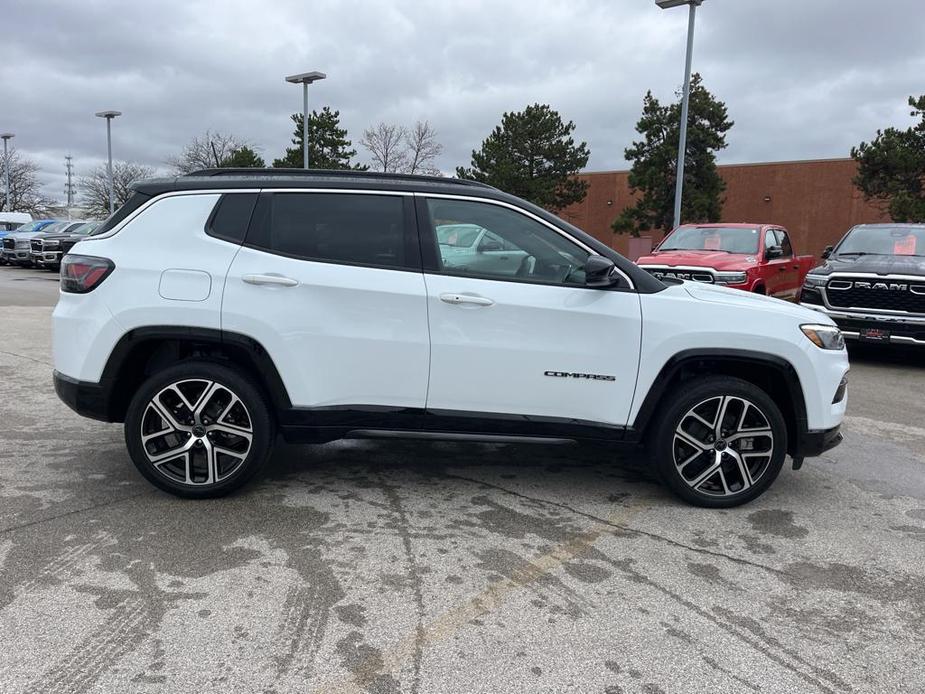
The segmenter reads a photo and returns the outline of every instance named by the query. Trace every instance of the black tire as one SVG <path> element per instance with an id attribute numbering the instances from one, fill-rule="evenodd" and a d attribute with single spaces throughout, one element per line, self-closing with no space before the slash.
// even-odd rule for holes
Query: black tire
<path id="1" fill-rule="evenodd" d="M 249 378 L 225 365 L 209 361 L 193 360 L 173 365 L 151 376 L 138 390 L 129 404 L 124 425 L 125 440 L 133 462 L 143 477 L 162 490 L 184 498 L 213 498 L 223 496 L 243 486 L 261 470 L 270 456 L 275 439 L 275 423 L 263 393 Z M 155 410 L 153 400 L 157 395 L 159 404 L 184 427 L 144 442 L 143 433 L 156 433 L 163 427 L 172 428 L 173 424 Z M 194 405 L 202 404 L 202 419 L 169 387 L 181 383 L 180 389 Z M 171 460 L 170 453 L 188 444 L 191 448 L 189 461 L 181 454 Z M 168 457 L 156 466 L 149 458 L 149 450 Z M 231 430 L 246 432 L 249 425 L 251 431 L 249 443 L 245 435 L 229 434 Z M 213 444 L 224 446 L 232 456 L 213 448 Z M 211 396 L 206 395 L 210 387 L 202 383 L 216 383 Z M 232 404 L 235 396 L 241 405 Z M 203 423 L 210 426 L 191 426 Z M 202 387 L 201 396 L 195 394 Z M 188 484 L 182 477 L 194 482 Z"/>
<path id="2" fill-rule="evenodd" d="M 787 431 L 785 421 L 778 407 L 765 391 L 744 380 L 725 376 L 705 376 L 686 382 L 678 394 L 672 393 L 660 413 L 648 441 L 650 454 L 654 457 L 655 468 L 663 481 L 678 497 L 694 505 L 713 508 L 735 507 L 755 499 L 770 487 L 781 470 L 787 452 Z M 719 440 L 715 434 L 719 408 L 727 403 Z M 729 425 L 742 426 L 742 433 L 729 433 L 730 443 L 725 443 Z M 699 453 L 694 443 L 711 446 Z M 676 432 L 679 427 L 689 437 L 681 437 Z M 766 430 L 767 434 L 748 434 Z M 717 468 L 718 472 L 709 473 L 711 468 Z M 738 461 L 746 465 L 744 472 Z M 744 410 L 744 419 L 737 421 Z M 706 422 L 714 425 L 713 430 Z"/>

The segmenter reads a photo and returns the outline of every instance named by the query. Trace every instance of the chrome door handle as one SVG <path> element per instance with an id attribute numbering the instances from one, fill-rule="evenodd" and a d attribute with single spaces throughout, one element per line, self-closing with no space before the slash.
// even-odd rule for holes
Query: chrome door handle
<path id="1" fill-rule="evenodd" d="M 298 285 L 299 281 L 291 278 L 279 275 L 263 274 L 248 274 L 242 276 L 242 280 L 246 283 L 256 285 L 273 285 L 289 287 L 293 287 Z"/>
<path id="2" fill-rule="evenodd" d="M 494 304 L 493 300 L 484 297 L 464 294 L 452 293 L 444 293 L 440 295 L 440 300 L 446 303 L 455 305 L 462 304 L 469 304 L 481 306 L 490 306 Z"/>

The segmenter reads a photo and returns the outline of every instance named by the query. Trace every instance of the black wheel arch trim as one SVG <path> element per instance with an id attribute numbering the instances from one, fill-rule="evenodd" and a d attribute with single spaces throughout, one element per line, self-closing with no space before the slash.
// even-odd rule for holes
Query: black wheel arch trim
<path id="1" fill-rule="evenodd" d="M 125 403 L 123 398 L 117 397 L 121 372 L 134 350 L 145 343 L 174 342 L 234 349 L 247 355 L 258 372 L 261 386 L 265 389 L 275 411 L 282 411 L 292 407 L 291 399 L 273 360 L 265 348 L 255 339 L 238 333 L 210 328 L 175 326 L 148 326 L 130 330 L 121 337 L 110 354 L 99 382 L 103 410 L 100 414 L 105 421 L 121 421 L 125 413 L 120 411 Z"/>
<path id="2" fill-rule="evenodd" d="M 754 364 L 771 368 L 780 374 L 788 392 L 793 410 L 793 417 L 796 430 L 788 445 L 792 452 L 797 450 L 799 443 L 808 429 L 804 391 L 796 370 L 789 361 L 777 355 L 749 350 L 710 348 L 702 348 L 681 351 L 667 360 L 653 382 L 634 420 L 628 430 L 627 437 L 641 440 L 659 408 L 670 384 L 686 368 L 696 365 L 701 362 L 722 362 L 738 365 Z"/>

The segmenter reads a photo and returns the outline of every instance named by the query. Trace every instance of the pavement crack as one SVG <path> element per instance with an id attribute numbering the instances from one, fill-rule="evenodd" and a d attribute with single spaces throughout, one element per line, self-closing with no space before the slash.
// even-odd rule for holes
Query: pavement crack
<path id="1" fill-rule="evenodd" d="M 7 351 L 0 350 L 0 354 L 16 357 L 34 362 L 42 365 L 47 366 L 54 368 L 54 365 L 48 362 L 34 358 L 29 356 Z"/>
<path id="2" fill-rule="evenodd" d="M 787 572 L 764 564 L 722 552 L 694 546 L 659 534 L 643 530 L 611 521 L 591 513 L 577 509 L 567 504 L 522 493 L 493 483 L 464 476 L 446 473 L 446 477 L 453 478 L 482 485 L 521 499 L 561 509 L 573 514 L 614 529 L 650 538 L 697 554 L 710 556 L 722 559 L 738 564 L 760 569 L 779 576 L 787 576 Z"/>
<path id="3" fill-rule="evenodd" d="M 135 499 L 141 496 L 150 495 L 156 493 L 152 490 L 148 490 L 117 499 L 102 502 L 85 507 L 68 511 L 52 516 L 39 519 L 18 525 L 0 528 L 0 534 L 4 534 L 64 518 L 96 509 L 119 504 Z"/>
<path id="4" fill-rule="evenodd" d="M 412 658 L 413 676 L 411 691 L 415 694 L 420 691 L 420 675 L 423 647 L 425 638 L 424 619 L 424 603 L 421 582 L 421 572 L 411 545 L 411 536 L 407 514 L 395 487 L 383 482 L 382 488 L 391 509 L 398 519 L 398 530 L 408 565 L 417 616 Z"/>

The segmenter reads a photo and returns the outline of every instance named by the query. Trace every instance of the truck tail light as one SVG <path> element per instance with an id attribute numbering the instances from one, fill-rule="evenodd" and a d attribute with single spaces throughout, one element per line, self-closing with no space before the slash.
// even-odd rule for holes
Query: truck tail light
<path id="1" fill-rule="evenodd" d="M 116 267 L 111 260 L 99 257 L 79 255 L 65 255 L 61 262 L 60 279 L 60 287 L 63 292 L 70 293 L 87 293 L 96 288 Z"/>

